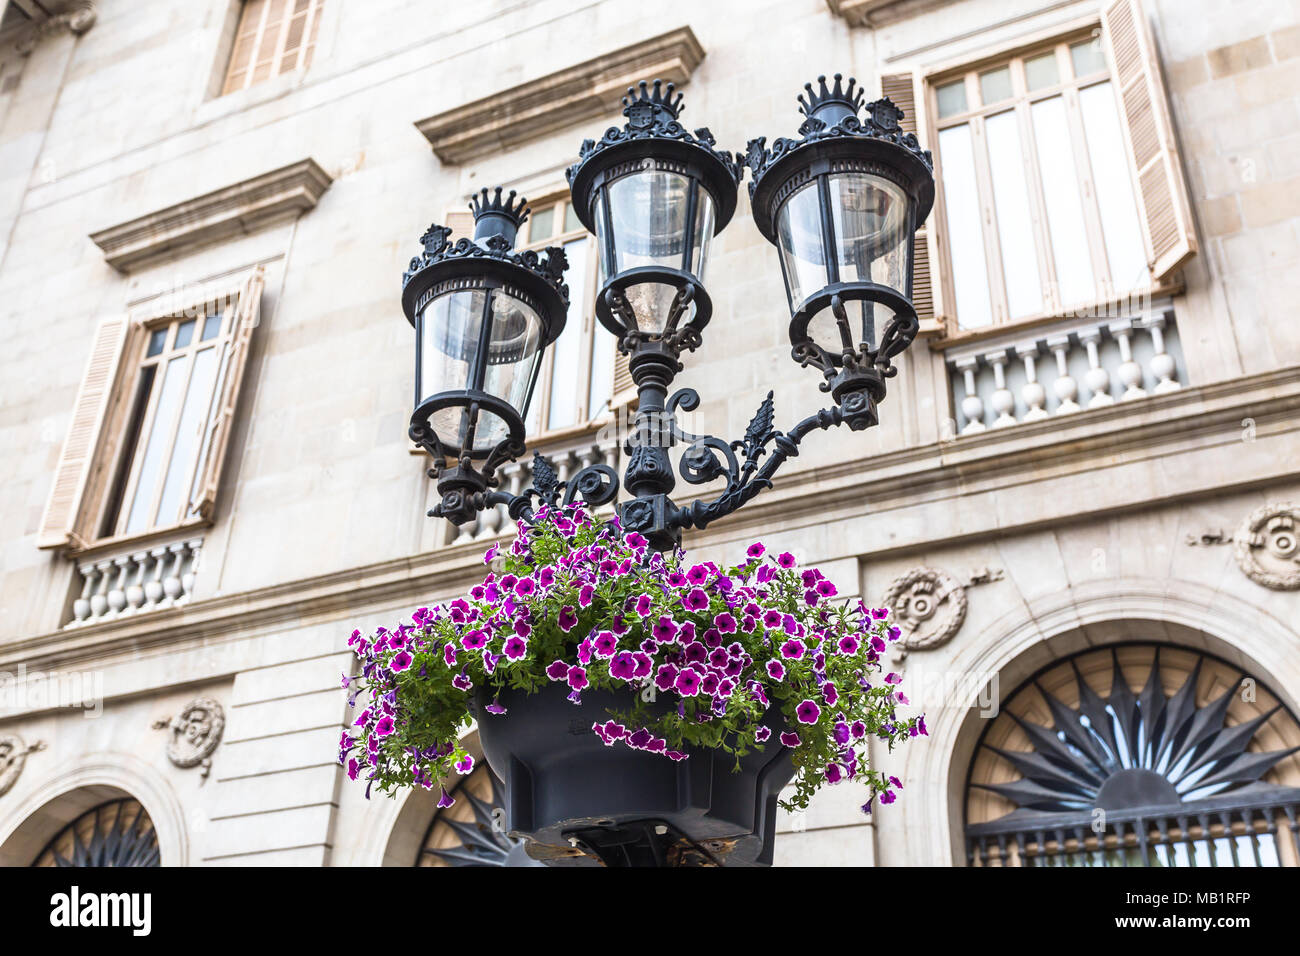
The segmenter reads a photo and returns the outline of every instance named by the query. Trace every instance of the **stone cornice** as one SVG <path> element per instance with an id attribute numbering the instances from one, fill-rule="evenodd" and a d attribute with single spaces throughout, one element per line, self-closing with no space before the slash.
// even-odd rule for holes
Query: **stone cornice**
<path id="1" fill-rule="evenodd" d="M 1012 489 L 1030 482 L 1097 472 L 1103 467 L 1190 450 L 1217 451 L 1222 445 L 1241 442 L 1242 419 L 1252 419 L 1257 442 L 1300 430 L 1300 366 L 1036 422 L 873 457 L 866 468 L 862 459 L 789 474 L 727 521 L 693 536 L 694 546 L 711 546 L 773 528 L 822 525 L 866 512 L 878 516 L 893 509 Z M 464 590 L 481 576 L 483 542 L 476 541 L 424 553 L 154 612 L 7 642 L 0 646 L 0 672 L 24 663 L 30 669 L 81 665 L 160 647 L 176 650 L 284 627 L 331 621 L 397 605 L 437 600 Z M 1030 516 L 989 515 L 990 527 L 971 517 L 964 537 L 971 538 L 1136 508 L 1161 500 L 1190 499 L 1284 480 L 1300 472 L 1295 462 L 1276 454 L 1277 469 L 1271 474 L 1242 473 L 1239 481 L 1226 485 L 1188 469 L 1182 491 L 1114 504 L 1097 499 L 1077 513 Z M 932 533 L 845 542 L 846 553 L 897 553 L 960 540 L 938 528 Z"/>
<path id="2" fill-rule="evenodd" d="M 827 5 L 833 13 L 843 18 L 852 26 L 873 28 L 892 23 L 952 4 L 957 0 L 827 0 Z"/>
<path id="3" fill-rule="evenodd" d="M 25 18 L 6 31 L 12 38 L 12 47 L 22 56 L 28 56 L 42 39 L 64 30 L 76 37 L 89 31 L 97 21 L 96 0 L 63 0 L 59 2 L 46 2 L 39 5 L 21 0 L 11 0 L 12 4 Z"/>
<path id="4" fill-rule="evenodd" d="M 204 245 L 253 232 L 312 209 L 332 182 L 331 178 L 313 159 L 309 158 L 91 234 L 90 239 L 103 250 L 107 262 L 119 271 L 128 272 L 143 265 L 186 254 Z"/>
<path id="5" fill-rule="evenodd" d="M 415 122 L 443 164 L 463 163 L 484 154 L 508 150 L 525 142 L 583 121 L 613 114 L 620 95 L 639 80 L 657 78 L 684 86 L 706 53 L 689 26 L 667 32 Z"/>

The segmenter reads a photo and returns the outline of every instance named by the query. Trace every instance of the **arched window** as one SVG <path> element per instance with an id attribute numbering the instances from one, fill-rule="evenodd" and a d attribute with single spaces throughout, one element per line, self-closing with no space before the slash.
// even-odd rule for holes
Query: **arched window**
<path id="1" fill-rule="evenodd" d="M 147 813 L 138 801 L 129 798 L 110 801 L 85 812 L 59 832 L 31 864 L 40 867 L 156 867 L 160 865 L 160 853 L 156 832 Z"/>
<path id="2" fill-rule="evenodd" d="M 511 838 L 504 831 L 504 807 L 501 784 L 483 762 L 451 792 L 456 803 L 435 815 L 426 834 L 415 862 L 415 866 L 436 866 L 508 867 L 541 865 L 524 854 L 522 841 Z"/>
<path id="3" fill-rule="evenodd" d="M 1053 663 L 1010 694 L 981 736 L 969 770 L 965 807 L 967 861 L 972 865 L 1035 866 L 1257 866 L 1300 865 L 1300 726 L 1291 712 L 1262 684 L 1227 662 L 1198 651 L 1148 643 L 1091 649 Z"/>

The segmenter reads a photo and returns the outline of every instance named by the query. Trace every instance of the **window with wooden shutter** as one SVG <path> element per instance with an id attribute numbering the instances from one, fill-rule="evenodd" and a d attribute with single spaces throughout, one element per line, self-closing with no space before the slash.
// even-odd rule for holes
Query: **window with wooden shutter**
<path id="1" fill-rule="evenodd" d="M 916 233 L 912 299 L 923 331 L 929 328 L 936 330 L 941 329 L 942 315 L 932 283 L 932 263 L 935 258 L 935 234 L 930 225 L 936 214 L 932 213 L 928 221 Z M 905 131 L 917 134 L 923 146 L 927 146 L 925 128 L 918 111 L 918 104 L 924 103 L 924 96 L 917 97 L 918 78 L 911 72 L 881 75 L 881 94 L 893 101 L 904 113 L 899 123 Z"/>
<path id="2" fill-rule="evenodd" d="M 215 506 L 219 483 L 234 429 L 234 420 L 247 366 L 253 333 L 260 321 L 260 307 L 264 284 L 264 270 L 259 265 L 245 282 L 233 306 L 234 316 L 224 367 L 214 390 L 210 413 L 203 435 L 190 493 L 188 514 L 211 520 Z"/>
<path id="3" fill-rule="evenodd" d="M 239 286 L 210 289 L 203 302 L 136 317 L 114 317 L 103 321 L 98 328 L 37 540 L 38 547 L 78 551 L 109 540 L 128 540 L 212 521 L 219 479 L 228 452 L 254 328 L 258 325 L 264 278 L 260 265 Z"/>
<path id="4" fill-rule="evenodd" d="M 1106 6 L 1102 13 L 1107 53 L 1119 87 L 1122 126 L 1133 167 L 1143 214 L 1145 239 L 1150 270 L 1157 282 L 1168 277 L 1197 252 L 1187 187 L 1183 175 L 1154 39 L 1140 0 L 1116 0 Z"/>
<path id="5" fill-rule="evenodd" d="M 223 95 L 254 85 L 272 77 L 307 67 L 310 63 L 318 32 L 323 0 L 244 0 L 223 87 Z"/>
<path id="6" fill-rule="evenodd" d="M 128 318 L 124 315 L 103 318 L 96 329 L 87 366 L 74 404 L 72 418 L 55 471 L 52 486 L 41 521 L 36 542 L 39 548 L 58 548 L 73 544 L 86 487 L 101 438 L 106 414 L 117 378 L 128 327 Z"/>
<path id="7" fill-rule="evenodd" d="M 949 334 L 999 325 L 1051 319 L 1146 294 L 1169 274 L 1151 271 L 1139 180 L 1130 168 L 1121 85 L 1105 55 L 1100 28 L 1090 26 L 927 76 L 924 101 L 935 155 L 938 199 L 929 229 L 940 232 L 943 269 L 938 277 Z"/>

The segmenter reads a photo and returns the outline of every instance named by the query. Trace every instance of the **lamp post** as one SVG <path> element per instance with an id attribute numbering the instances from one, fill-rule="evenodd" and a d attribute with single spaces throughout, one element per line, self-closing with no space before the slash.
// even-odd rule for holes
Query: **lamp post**
<path id="1" fill-rule="evenodd" d="M 718 150 L 707 127 L 689 131 L 680 123 L 682 96 L 669 84 L 643 82 L 623 99 L 626 123 L 582 144 L 578 162 L 567 171 L 575 212 L 597 239 L 601 285 L 595 312 L 628 358 L 639 399 L 623 482 L 630 497 L 617 505 L 623 529 L 642 533 L 656 550 L 672 549 L 685 529 L 700 528 L 736 510 L 761 491 L 809 432 L 846 424 L 854 431 L 875 425 L 895 357 L 909 346 L 919 328 L 911 296 L 916 231 L 933 207 L 934 187 L 931 158 L 899 124 L 903 113 L 886 98 L 863 106 L 862 90 L 838 76 L 805 86 L 799 139 L 752 139 L 742 155 Z M 483 509 L 505 503 L 513 519 L 529 519 L 538 501 L 554 505 L 580 496 L 594 507 L 618 498 L 619 478 L 608 465 L 590 465 L 562 483 L 549 463 L 535 452 L 532 486 L 513 496 L 497 489 L 496 467 L 525 452 L 523 424 L 542 351 L 562 331 L 567 305 L 563 251 L 513 253 L 514 234 L 527 212 L 498 189 L 475 200 L 476 238 L 450 245 L 444 227 L 432 226 L 423 239 L 425 250 L 404 276 L 403 305 L 417 332 L 416 406 L 409 434 L 434 457 L 441 503 L 429 513 L 463 524 Z M 770 392 L 739 441 L 687 434 L 678 427 L 675 411 L 698 408 L 700 397 L 692 388 L 669 392 L 684 353 L 699 347 L 713 304 L 703 282 L 709 246 L 735 212 L 737 188 L 746 165 L 755 225 L 777 249 L 791 314 L 789 332 L 794 361 L 821 370 L 832 403 L 783 432 L 775 430 Z M 676 484 L 669 448 L 684 445 L 675 470 L 688 485 L 727 480 L 720 494 L 681 507 L 669 497 Z"/>

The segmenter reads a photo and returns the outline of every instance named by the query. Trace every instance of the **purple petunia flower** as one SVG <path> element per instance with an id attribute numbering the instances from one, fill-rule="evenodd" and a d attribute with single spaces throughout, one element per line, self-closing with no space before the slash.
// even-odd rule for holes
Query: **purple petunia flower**
<path id="1" fill-rule="evenodd" d="M 780 743 L 784 746 L 792 748 L 797 747 L 801 745 L 801 740 L 797 732 L 789 731 L 780 733 L 779 739 Z"/>
<path id="2" fill-rule="evenodd" d="M 674 621 L 669 616 L 661 616 L 652 629 L 652 634 L 654 638 L 662 644 L 675 642 L 677 638 L 678 628 Z"/>
<path id="3" fill-rule="evenodd" d="M 487 644 L 488 638 L 484 631 L 477 629 L 473 629 L 466 632 L 462 638 L 460 643 L 465 650 L 478 650 L 483 648 Z"/>
<path id="4" fill-rule="evenodd" d="M 815 724 L 819 719 L 821 715 L 821 709 L 816 702 L 810 699 L 804 699 L 796 708 L 796 719 L 803 724 Z"/>
<path id="5" fill-rule="evenodd" d="M 898 789 L 902 789 L 903 785 L 897 776 L 889 776 L 888 779 L 892 786 Z"/>
<path id="6" fill-rule="evenodd" d="M 379 719 L 376 724 L 374 732 L 376 736 L 381 737 L 389 736 L 394 732 L 395 724 L 393 717 L 385 715 Z"/>
<path id="7" fill-rule="evenodd" d="M 553 681 L 565 680 L 568 675 L 569 665 L 561 660 L 556 660 L 547 667 L 545 672 L 548 678 Z"/>
<path id="8" fill-rule="evenodd" d="M 699 692 L 701 683 L 701 676 L 694 668 L 688 667 L 682 669 L 678 674 L 674 683 L 675 689 L 684 697 L 694 696 Z"/>
<path id="9" fill-rule="evenodd" d="M 578 601 L 580 606 L 584 608 L 589 607 L 592 602 L 595 592 L 594 586 L 587 584 L 580 587 Z"/>
<path id="10" fill-rule="evenodd" d="M 776 560 L 779 566 L 786 569 L 792 568 L 796 565 L 796 561 L 793 555 L 787 551 L 778 555 Z"/>
<path id="11" fill-rule="evenodd" d="M 493 703 L 486 705 L 484 709 L 489 713 L 496 715 L 501 715 L 506 713 L 507 709 L 494 700 Z"/>
<path id="12" fill-rule="evenodd" d="M 820 596 L 829 598 L 836 596 L 838 592 L 834 584 L 830 580 L 822 579 L 815 584 L 815 589 Z"/>
<path id="13" fill-rule="evenodd" d="M 610 631 L 600 631 L 592 643 L 593 650 L 596 656 L 607 659 L 612 656 L 617 648 L 618 640 L 616 636 Z"/>
<path id="14" fill-rule="evenodd" d="M 697 611 L 707 609 L 709 605 L 709 598 L 702 588 L 694 587 L 684 595 L 681 602 L 685 609 L 691 611 Z"/>
<path id="15" fill-rule="evenodd" d="M 497 555 L 499 551 L 499 544 L 494 544 L 485 552 L 483 560 L 485 565 L 489 565 Z"/>
<path id="16" fill-rule="evenodd" d="M 832 785 L 841 782 L 843 776 L 841 767 L 835 763 L 831 763 L 826 765 L 824 772 L 824 777 L 827 783 Z"/>
<path id="17" fill-rule="evenodd" d="M 834 683 L 828 680 L 821 685 L 821 689 L 824 700 L 827 706 L 834 707 L 839 697 L 838 691 Z"/>
<path id="18" fill-rule="evenodd" d="M 475 761 L 471 755 L 467 754 L 454 764 L 454 768 L 458 774 L 465 775 L 469 774 L 473 769 Z"/>
<path id="19" fill-rule="evenodd" d="M 864 722 L 860 720 L 855 720 L 852 724 L 850 729 L 853 737 L 856 739 L 860 739 L 864 737 L 866 733 L 866 726 Z"/>
<path id="20" fill-rule="evenodd" d="M 902 677 L 896 673 L 890 672 L 885 676 L 884 681 L 886 684 L 895 685 L 901 683 Z"/>
<path id="21" fill-rule="evenodd" d="M 634 609 L 636 614 L 643 619 L 647 618 L 651 612 L 652 606 L 652 600 L 649 595 L 642 594 L 636 600 Z"/>
<path id="22" fill-rule="evenodd" d="M 572 606 L 566 605 L 561 608 L 559 613 L 557 623 L 561 630 L 568 634 L 578 622 L 577 614 Z"/>
<path id="23" fill-rule="evenodd" d="M 709 574 L 709 569 L 703 565 L 693 565 L 686 573 L 687 578 L 690 583 L 694 585 L 702 585 L 708 580 Z"/>
<path id="24" fill-rule="evenodd" d="M 778 681 L 783 680 L 785 673 L 785 666 L 780 662 L 775 660 L 767 661 L 766 668 L 767 673 L 771 679 Z"/>
<path id="25" fill-rule="evenodd" d="M 610 676 L 623 680 L 629 680 L 633 677 L 635 670 L 635 660 L 630 652 L 624 651 L 615 655 L 610 664 Z"/>
<path id="26" fill-rule="evenodd" d="M 880 796 L 880 802 L 883 804 L 890 804 L 896 801 L 896 795 L 891 791 L 886 789 Z"/>
<path id="27" fill-rule="evenodd" d="M 760 542 L 755 542 L 749 546 L 746 553 L 749 558 L 754 559 L 761 558 L 766 550 L 765 546 Z"/>
<path id="28" fill-rule="evenodd" d="M 722 612 L 714 617 L 714 627 L 721 633 L 735 633 L 737 629 L 737 624 L 735 619 L 729 612 Z"/>
<path id="29" fill-rule="evenodd" d="M 452 685 L 463 691 L 468 691 L 472 689 L 473 685 L 471 679 L 462 672 L 452 679 Z"/>
<path id="30" fill-rule="evenodd" d="M 755 730 L 755 741 L 758 743 L 766 742 L 771 736 L 771 728 L 761 725 Z"/>
<path id="31" fill-rule="evenodd" d="M 444 788 L 441 792 L 440 798 L 437 803 L 437 807 L 440 809 L 448 808 L 454 805 L 455 801 Z M 493 545 L 493 550 L 495 550 L 497 546 Z"/>
<path id="32" fill-rule="evenodd" d="M 573 690 L 577 691 L 582 689 L 589 684 L 585 668 L 575 665 L 569 668 L 567 675 L 567 683 Z"/>
<path id="33" fill-rule="evenodd" d="M 806 650 L 805 646 L 801 641 L 792 638 L 786 641 L 780 646 L 781 655 L 787 659 L 798 659 L 802 658 Z"/>
<path id="34" fill-rule="evenodd" d="M 392 672 L 397 673 L 407 670 L 411 667 L 413 660 L 412 656 L 407 651 L 403 650 L 395 654 L 389 663 L 389 668 Z"/>
<path id="35" fill-rule="evenodd" d="M 518 660 L 526 654 L 528 645 L 525 640 L 517 636 L 512 636 L 505 642 L 504 649 L 504 655 L 511 660 Z"/>
<path id="36" fill-rule="evenodd" d="M 355 781 L 359 773 L 360 766 L 358 762 L 355 758 L 350 758 L 348 765 L 348 775 L 350 779 Z"/>
<path id="37" fill-rule="evenodd" d="M 521 597 L 529 596 L 535 593 L 536 589 L 536 583 L 532 577 L 526 576 L 519 579 L 514 586 L 514 592 Z"/>
<path id="38" fill-rule="evenodd" d="M 653 665 L 653 661 L 649 654 L 638 651 L 632 654 L 634 665 L 633 678 L 643 678 L 650 675 Z"/>

